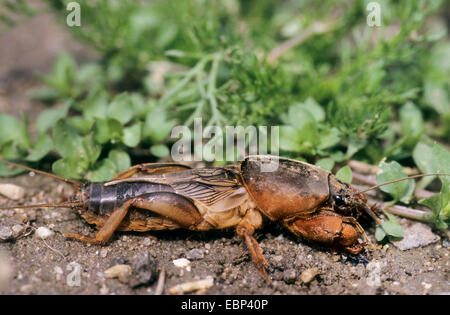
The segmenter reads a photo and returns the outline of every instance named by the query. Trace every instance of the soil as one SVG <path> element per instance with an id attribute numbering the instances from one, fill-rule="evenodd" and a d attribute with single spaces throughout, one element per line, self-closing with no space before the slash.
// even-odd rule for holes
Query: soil
<path id="1" fill-rule="evenodd" d="M 323 247 L 303 242 L 275 223 L 269 222 L 255 235 L 269 264 L 268 273 L 272 280 L 272 285 L 267 284 L 260 276 L 243 242 L 235 234 L 233 230 L 225 230 L 196 233 L 182 230 L 138 233 L 119 232 L 104 246 L 87 244 L 65 239 L 63 233 L 69 231 L 87 234 L 95 232 L 95 227 L 89 225 L 71 209 L 48 208 L 42 209 L 0 211 L 0 227 L 13 228 L 19 232 L 9 240 L 0 242 L 0 294 L 156 294 L 160 271 L 165 270 L 163 294 L 167 294 L 170 287 L 181 283 L 213 277 L 214 285 L 199 293 L 216 294 L 441 294 L 449 294 L 449 234 L 434 232 L 441 236 L 439 241 L 428 246 L 402 251 L 390 244 L 386 244 L 377 250 L 366 254 L 367 262 L 358 262 L 351 258 Z M 32 122 L 46 106 L 29 101 L 27 91 L 39 85 L 34 75 L 36 71 L 49 71 L 59 52 L 63 49 L 74 53 L 81 60 L 92 58 L 93 54 L 70 37 L 68 31 L 58 24 L 50 14 L 46 13 L 29 20 L 0 37 L 0 111 L 20 117 L 20 111 L 26 111 Z M 0 179 L 0 183 L 13 183 L 25 188 L 26 194 L 21 203 L 58 202 L 67 199 L 72 193 L 70 186 L 39 175 L 27 174 L 13 178 Z M 105 271 L 116 264 L 130 265 L 133 275 L 120 278 L 105 278 Z M 39 238 L 36 231 L 40 226 L 52 230 L 54 234 L 44 239 Z M 182 258 L 189 258 L 191 269 L 176 267 L 173 261 Z M 317 275 L 311 281 L 303 281 L 302 272 L 316 268 Z M 0 205 L 13 206 L 15 202 L 0 195 Z M 367 230 L 370 239 L 374 242 L 374 226 L 369 226 Z M 79 266 L 80 283 L 74 281 Z"/>

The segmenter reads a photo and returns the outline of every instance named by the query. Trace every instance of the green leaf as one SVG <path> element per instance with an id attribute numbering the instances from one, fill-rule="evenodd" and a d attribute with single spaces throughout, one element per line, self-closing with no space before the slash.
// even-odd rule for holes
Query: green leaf
<path id="1" fill-rule="evenodd" d="M 324 120 L 325 118 L 325 112 L 324 110 L 313 98 L 309 97 L 303 105 L 303 107 L 309 111 L 313 116 L 315 120 L 315 121 L 320 122 Z"/>
<path id="2" fill-rule="evenodd" d="M 133 118 L 134 114 L 133 107 L 131 103 L 129 95 L 126 93 L 122 93 L 114 98 L 108 107 L 107 112 L 108 117 L 113 118 L 119 121 L 123 126 L 127 123 Z"/>
<path id="3" fill-rule="evenodd" d="M 26 125 L 25 123 L 21 123 L 14 117 L 6 114 L 0 113 L 0 146 L 8 142 L 12 141 L 16 143 L 21 145 L 26 148 L 31 148 L 31 143 Z"/>
<path id="4" fill-rule="evenodd" d="M 392 236 L 398 238 L 402 238 L 403 236 L 403 230 L 401 226 L 401 225 L 396 222 L 389 220 L 390 221 L 386 221 L 381 224 L 381 228 L 384 230 L 387 235 Z"/>
<path id="5" fill-rule="evenodd" d="M 418 202 L 428 207 L 432 210 L 433 220 L 436 225 L 439 229 L 445 229 L 449 226 L 445 221 L 450 220 L 450 179 L 446 176 L 438 176 L 442 184 L 440 193 L 423 199 Z M 431 171 L 434 173 L 450 173 L 450 167 L 448 163 L 450 160 L 450 152 L 438 144 L 436 142 L 433 146 L 431 156 Z"/>
<path id="6" fill-rule="evenodd" d="M 116 175 L 117 171 L 116 164 L 112 161 L 109 159 L 105 159 L 96 164 L 96 168 L 87 175 L 88 179 L 93 182 L 100 182 L 107 181 L 111 179 Z"/>
<path id="7" fill-rule="evenodd" d="M 289 125 L 283 125 L 285 126 L 280 126 L 280 142 L 279 144 L 281 149 L 285 151 L 297 152 L 301 152 L 302 148 L 301 144 L 298 140 L 298 137 L 299 131 L 293 127 Z"/>
<path id="8" fill-rule="evenodd" d="M 419 200 L 418 203 L 428 207 L 432 210 L 432 213 L 433 221 L 438 228 L 442 230 L 446 230 L 448 226 L 445 221 L 444 223 L 445 218 L 445 214 L 444 213 L 444 218 L 441 218 L 442 206 L 442 194 L 441 193 Z"/>
<path id="9" fill-rule="evenodd" d="M 413 180 L 406 180 L 379 187 L 383 191 L 390 194 L 394 199 L 396 201 L 401 201 L 405 203 L 409 203 L 413 195 L 414 191 L 415 184 Z M 378 184 L 384 183 L 389 181 L 407 177 L 399 163 L 395 161 L 387 163 L 382 161 L 379 165 L 381 172 L 377 174 L 376 179 Z"/>
<path id="10" fill-rule="evenodd" d="M 71 104 L 70 100 L 63 105 L 56 108 L 53 108 L 45 110 L 41 113 L 37 119 L 37 130 L 39 134 L 45 133 L 48 130 L 53 127 L 58 120 L 67 116 L 68 111 L 71 105 Z"/>
<path id="11" fill-rule="evenodd" d="M 347 183 L 351 184 L 352 180 L 352 173 L 351 168 L 347 165 L 343 167 L 334 175 L 340 180 Z"/>
<path id="12" fill-rule="evenodd" d="M 116 166 L 117 171 L 120 172 L 127 169 L 131 166 L 131 161 L 129 155 L 125 151 L 119 150 L 111 150 L 108 155 L 108 159 L 112 161 Z"/>
<path id="13" fill-rule="evenodd" d="M 423 132 L 424 128 L 424 124 L 422 114 L 420 110 L 411 102 L 407 102 L 407 103 L 403 105 L 399 111 L 403 134 L 408 137 L 418 137 Z"/>
<path id="14" fill-rule="evenodd" d="M 427 142 L 421 141 L 422 142 L 418 142 L 413 151 L 413 158 L 416 165 L 420 170 L 423 174 L 432 173 L 433 168 L 432 165 L 432 148 L 433 146 Z"/>
<path id="15" fill-rule="evenodd" d="M 41 134 L 34 145 L 32 150 L 29 154 L 25 159 L 28 161 L 35 162 L 40 160 L 50 152 L 53 148 L 53 142 L 51 138 L 46 134 Z"/>
<path id="16" fill-rule="evenodd" d="M 82 141 L 84 151 L 88 161 L 92 164 L 98 159 L 101 153 L 101 145 L 96 142 L 94 138 L 94 135 L 91 133 L 83 138 Z"/>
<path id="17" fill-rule="evenodd" d="M 69 125 L 65 120 L 61 119 L 56 124 L 53 129 L 53 135 L 55 144 L 55 148 L 58 153 L 64 158 L 71 159 L 78 159 L 87 160 L 86 154 L 83 145 L 83 140 L 74 127 Z"/>
<path id="18" fill-rule="evenodd" d="M 318 149 L 323 150 L 330 148 L 338 144 L 341 140 L 341 138 L 339 134 L 339 130 L 336 128 L 329 128 L 331 129 L 327 129 L 321 130 L 320 135 L 320 142 L 318 146 Z"/>
<path id="19" fill-rule="evenodd" d="M 52 103 L 58 100 L 61 96 L 61 95 L 58 91 L 53 88 L 49 87 L 40 87 L 40 88 L 32 90 L 32 91 L 28 93 L 28 97 L 33 100 L 39 101 L 47 103 Z"/>
<path id="20" fill-rule="evenodd" d="M 104 90 L 100 90 L 94 92 L 89 95 L 83 107 L 83 116 L 89 119 L 100 118 L 105 118 L 107 113 L 108 105 L 108 93 Z"/>
<path id="21" fill-rule="evenodd" d="M 380 242 L 386 237 L 386 233 L 382 227 L 380 226 L 379 225 L 376 229 L 375 233 L 375 237 L 378 242 Z"/>
<path id="22" fill-rule="evenodd" d="M 138 123 L 134 125 L 129 127 L 128 127 L 123 130 L 123 134 L 122 141 L 126 146 L 131 147 L 136 147 L 139 143 L 141 139 L 141 125 Z"/>
<path id="23" fill-rule="evenodd" d="M 75 116 L 73 117 L 67 118 L 67 123 L 72 126 L 76 128 L 80 133 L 84 134 L 88 134 L 92 129 L 94 122 L 95 121 L 88 120 L 81 116 Z"/>
<path id="24" fill-rule="evenodd" d="M 20 168 L 12 168 L 8 165 L 6 163 L 0 162 L 0 176 L 7 177 L 14 176 L 25 172 L 25 170 Z"/>
<path id="25" fill-rule="evenodd" d="M 169 134 L 175 124 L 174 121 L 168 121 L 166 113 L 164 109 L 160 106 L 153 109 L 146 117 L 145 123 L 143 129 L 143 137 L 149 137 L 153 142 L 158 143 L 162 142 Z"/>
<path id="26" fill-rule="evenodd" d="M 123 135 L 123 128 L 120 122 L 115 119 L 109 118 L 95 118 L 95 122 L 93 127 L 95 140 L 99 143 L 103 144 L 109 141 L 113 142 L 117 141 L 121 139 Z"/>
<path id="27" fill-rule="evenodd" d="M 84 174 L 88 168 L 88 162 L 83 160 L 76 159 L 70 158 L 63 158 L 53 163 L 52 167 L 52 171 L 56 174 L 62 177 L 67 178 L 78 179 L 82 179 Z"/>
<path id="28" fill-rule="evenodd" d="M 153 155 L 159 158 L 163 158 L 168 156 L 170 153 L 169 149 L 166 145 L 162 144 L 159 144 L 151 146 L 150 151 Z"/>
<path id="29" fill-rule="evenodd" d="M 329 158 L 325 158 L 318 160 L 315 164 L 315 165 L 320 167 L 321 168 L 330 172 L 331 172 L 332 168 L 333 168 L 335 163 L 333 159 Z"/>
<path id="30" fill-rule="evenodd" d="M 291 125 L 300 130 L 304 127 L 304 125 L 310 122 L 318 122 L 323 121 L 325 117 L 325 113 L 322 107 L 312 98 L 308 98 L 304 103 L 298 103 L 289 107 L 289 120 Z"/>

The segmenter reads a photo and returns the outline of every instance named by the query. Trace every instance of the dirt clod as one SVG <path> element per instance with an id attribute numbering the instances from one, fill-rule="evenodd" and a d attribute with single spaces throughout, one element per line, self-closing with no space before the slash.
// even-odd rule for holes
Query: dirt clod
<path id="1" fill-rule="evenodd" d="M 41 239 L 46 239 L 54 235 L 54 232 L 48 228 L 42 226 L 37 229 L 35 233 L 36 237 L 40 238 Z"/>
<path id="2" fill-rule="evenodd" d="M 192 249 L 187 253 L 186 258 L 190 260 L 199 260 L 204 258 L 204 254 L 202 250 L 198 249 Z"/>
<path id="3" fill-rule="evenodd" d="M 132 266 L 133 272 L 133 276 L 130 282 L 130 286 L 134 287 L 142 285 L 147 285 L 152 283 L 156 280 L 157 272 L 157 264 L 148 252 L 143 254 L 139 254 L 134 257 Z"/>
<path id="4" fill-rule="evenodd" d="M 117 278 L 123 283 L 128 283 L 132 272 L 132 268 L 130 266 L 122 264 L 118 264 L 104 271 L 104 277 L 108 279 Z"/>
<path id="5" fill-rule="evenodd" d="M 12 229 L 7 226 L 0 226 L 0 241 L 8 241 L 12 239 L 13 239 L 14 235 Z"/>
<path id="6" fill-rule="evenodd" d="M 316 268 L 310 268 L 305 270 L 301 273 L 300 278 L 301 279 L 303 283 L 308 283 L 312 281 L 318 273 L 318 269 Z"/>

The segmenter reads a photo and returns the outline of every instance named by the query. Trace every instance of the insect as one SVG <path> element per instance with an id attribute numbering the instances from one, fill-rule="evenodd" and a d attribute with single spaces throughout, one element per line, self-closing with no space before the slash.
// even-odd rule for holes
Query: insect
<path id="1" fill-rule="evenodd" d="M 340 181 L 332 174 L 316 166 L 304 162 L 273 156 L 250 156 L 232 166 L 193 169 L 181 164 L 163 164 L 153 163 L 136 165 L 120 173 L 111 181 L 96 183 L 84 183 L 64 178 L 0 159 L 13 166 L 20 167 L 72 184 L 76 190 L 75 195 L 67 202 L 56 204 L 48 204 L 17 206 L 2 209 L 49 207 L 67 207 L 76 209 L 88 223 L 96 225 L 99 229 L 93 237 L 71 232 L 64 234 L 67 238 L 89 243 L 105 244 L 111 237 L 115 231 L 141 231 L 175 229 L 182 228 L 197 231 L 235 227 L 237 234 L 244 240 L 253 260 L 264 277 L 268 279 L 266 272 L 268 264 L 258 243 L 253 236 L 255 231 L 263 225 L 263 217 L 280 223 L 295 235 L 307 240 L 338 248 L 353 254 L 358 254 L 370 243 L 358 219 L 365 214 L 371 217 L 380 225 L 381 221 L 367 204 L 365 195 L 346 183 Z M 268 166 L 274 171 L 268 172 L 262 171 L 264 166 Z M 359 242 L 361 236 L 364 242 Z"/>

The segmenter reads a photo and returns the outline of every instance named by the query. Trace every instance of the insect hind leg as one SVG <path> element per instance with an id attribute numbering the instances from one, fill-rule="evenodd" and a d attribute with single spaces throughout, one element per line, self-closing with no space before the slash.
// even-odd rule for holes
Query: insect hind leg
<path id="1" fill-rule="evenodd" d="M 192 230 L 202 230 L 211 228 L 210 224 L 206 222 L 196 207 L 189 199 L 177 194 L 169 192 L 155 192 L 153 193 L 144 194 L 134 198 L 133 206 L 140 209 L 145 209 L 153 212 L 163 217 L 168 219 L 180 227 Z"/>

